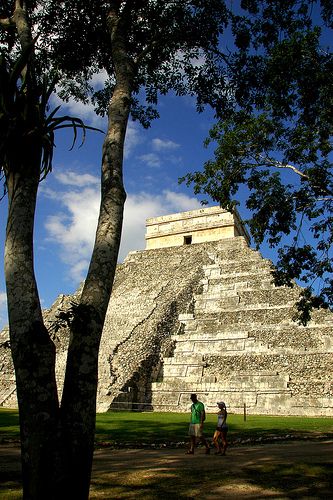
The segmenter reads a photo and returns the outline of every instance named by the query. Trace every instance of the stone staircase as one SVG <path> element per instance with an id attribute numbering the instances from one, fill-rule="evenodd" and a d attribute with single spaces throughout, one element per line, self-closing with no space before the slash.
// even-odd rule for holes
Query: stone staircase
<path id="1" fill-rule="evenodd" d="M 308 327 L 299 326 L 292 319 L 295 313 L 294 305 L 300 293 L 300 288 L 275 287 L 272 281 L 272 265 L 257 252 L 243 245 L 238 237 L 217 247 L 217 254 L 209 254 L 213 263 L 203 266 L 204 277 L 201 281 L 200 292 L 194 296 L 193 313 L 181 314 L 179 320 L 183 326 L 178 335 L 174 335 L 175 345 L 173 355 L 163 359 L 163 373 L 160 381 L 152 383 L 151 401 L 153 409 L 157 411 L 177 410 L 188 411 L 190 393 L 195 392 L 206 405 L 207 410 L 216 411 L 216 401 L 223 399 L 232 412 L 242 412 L 245 404 L 248 413 L 324 415 L 333 416 L 333 383 L 332 370 L 325 370 L 333 360 L 333 314 L 324 310 L 315 311 Z"/>
<path id="2" fill-rule="evenodd" d="M 111 298 L 102 335 L 99 360 L 99 383 L 97 399 L 97 412 L 106 411 L 114 408 L 165 411 L 188 411 L 190 393 L 196 392 L 209 411 L 216 411 L 216 401 L 225 400 L 230 411 L 240 413 L 246 408 L 248 413 L 320 416 L 333 416 L 333 314 L 325 310 L 314 311 L 312 320 L 306 328 L 292 321 L 295 312 L 294 305 L 300 292 L 299 288 L 275 287 L 272 282 L 272 263 L 262 258 L 259 252 L 250 249 L 244 237 L 238 236 L 219 241 L 148 250 L 130 253 L 123 264 L 118 266 Z M 17 406 L 13 367 L 5 331 L 0 338 L 0 406 Z M 57 353 L 57 378 L 61 395 L 68 341 L 68 333 L 65 327 L 58 331 L 55 341 Z M 51 324 L 59 311 L 71 306 L 72 296 L 60 296 L 50 310 L 45 311 L 46 324 Z"/>
<path id="3" fill-rule="evenodd" d="M 130 253 L 123 264 L 117 268 L 116 278 L 102 334 L 99 363 L 98 411 L 106 411 L 113 407 L 130 408 L 134 407 L 144 408 L 149 402 L 149 388 L 152 380 L 156 379 L 160 366 L 162 357 L 172 350 L 174 342 L 172 336 L 179 327 L 179 313 L 187 309 L 203 275 L 202 264 L 211 262 L 204 245 L 178 247 L 177 249 L 167 248 Z M 138 406 L 136 402 L 143 403 Z"/>
<path id="4" fill-rule="evenodd" d="M 15 377 L 7 389 L 3 390 L 0 391 L 0 406 L 3 406 L 9 408 L 16 408 L 17 406 L 16 388 L 16 384 Z"/>

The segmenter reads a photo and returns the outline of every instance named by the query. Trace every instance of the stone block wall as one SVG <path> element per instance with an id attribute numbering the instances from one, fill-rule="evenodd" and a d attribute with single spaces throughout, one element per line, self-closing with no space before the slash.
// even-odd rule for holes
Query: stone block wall
<path id="1" fill-rule="evenodd" d="M 61 396 L 65 372 L 65 366 L 67 358 L 67 351 L 69 339 L 69 333 L 66 324 L 59 320 L 59 312 L 66 312 L 70 309 L 72 302 L 77 302 L 79 298 L 82 288 L 80 287 L 76 293 L 70 296 L 60 295 L 56 300 L 50 309 L 44 310 L 43 313 L 45 324 L 56 347 L 56 375 L 59 399 Z M 0 333 L 0 406 L 11 408 L 17 408 L 16 383 L 13 363 L 11 355 L 9 339 L 9 332 L 7 327 Z"/>
<path id="2" fill-rule="evenodd" d="M 146 228 L 146 249 L 153 249 L 177 246 L 181 246 L 185 243 L 190 243 L 195 244 L 216 241 L 226 238 L 231 238 L 235 236 L 244 236 L 249 241 L 249 236 L 244 225 L 236 209 L 232 214 L 218 206 L 201 209 L 147 219 Z"/>
<path id="3" fill-rule="evenodd" d="M 205 275 L 201 283 L 200 292 L 194 298 L 193 314 L 181 315 L 179 319 L 185 325 L 182 334 L 175 337 L 176 346 L 172 358 L 164 360 L 163 382 L 152 384 L 152 402 L 154 409 L 164 410 L 177 408 L 186 411 L 189 406 L 189 394 L 196 391 L 208 410 L 216 411 L 216 401 L 223 399 L 226 403 L 232 412 L 243 412 L 245 403 L 248 413 L 333 416 L 333 356 L 333 314 L 326 310 L 315 311 L 308 327 L 300 326 L 292 320 L 295 313 L 294 305 L 300 293 L 300 288 L 274 287 L 271 274 L 272 265 L 258 253 L 244 246 L 237 237 L 226 243 L 217 245 L 213 263 L 204 267 Z"/>
<path id="4" fill-rule="evenodd" d="M 150 388 L 152 381 L 158 379 L 163 358 L 171 353 L 175 347 L 172 336 L 180 329 L 179 314 L 190 309 L 195 293 L 203 275 L 202 265 L 209 263 L 210 259 L 205 250 L 205 245 L 199 245 L 193 253 L 193 246 L 179 247 L 176 252 L 171 248 L 160 249 L 131 253 L 117 272 L 117 276 L 111 298 L 102 336 L 99 363 L 99 374 L 98 407 L 99 411 L 104 411 L 112 407 L 150 408 Z"/>
<path id="5" fill-rule="evenodd" d="M 240 236 L 219 241 L 148 250 L 130 253 L 123 264 L 118 266 L 115 281 L 102 335 L 99 362 L 98 412 L 115 408 L 164 411 L 189 411 L 189 394 L 196 391 L 209 411 L 216 411 L 216 401 L 223 399 L 231 412 L 242 412 L 245 404 L 249 413 L 297 415 L 333 415 L 333 314 L 326 310 L 315 311 L 309 325 L 305 328 L 292 321 L 295 311 L 294 304 L 300 292 L 299 288 L 275 287 L 272 281 L 272 264 L 257 252 L 249 248 L 246 239 Z M 55 332 L 53 328 L 58 312 L 69 308 L 73 297 L 60 296 L 50 310 L 45 311 L 45 318 L 57 348 L 57 377 L 61 394 L 68 343 L 68 333 L 64 324 Z M 4 331 L 0 345 L 0 403 L 4 406 L 16 406 L 14 373 Z"/>

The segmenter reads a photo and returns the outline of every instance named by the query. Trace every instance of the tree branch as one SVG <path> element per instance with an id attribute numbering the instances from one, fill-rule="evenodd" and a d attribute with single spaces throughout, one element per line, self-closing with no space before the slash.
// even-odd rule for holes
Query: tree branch
<path id="1" fill-rule="evenodd" d="M 158 44 L 158 41 L 155 39 L 148 44 L 136 58 L 134 62 L 135 62 L 136 65 L 139 66 L 141 62 L 149 52 L 155 48 Z"/>
<path id="2" fill-rule="evenodd" d="M 309 176 L 305 174 L 298 169 L 294 166 L 289 164 L 285 164 L 279 161 L 263 155 L 259 155 L 260 158 L 264 160 L 265 164 L 270 164 L 276 168 L 287 169 L 289 169 L 301 177 L 308 179 L 309 179 Z"/>
<path id="3" fill-rule="evenodd" d="M 232 67 L 230 63 L 229 58 L 225 53 L 220 50 L 216 49 L 215 48 L 212 52 L 216 55 L 220 57 L 231 70 L 232 68 Z M 231 53 L 229 50 L 229 57 Z"/>
<path id="4" fill-rule="evenodd" d="M 15 8 L 13 16 L 16 26 L 20 42 L 22 49 L 24 49 L 31 43 L 33 39 L 29 22 L 27 10 L 25 1 L 15 0 Z"/>
<path id="5" fill-rule="evenodd" d="M 332 191 L 329 189 L 323 189 L 323 187 L 311 183 L 311 178 L 306 174 L 302 172 L 294 166 L 289 164 L 283 164 L 283 163 L 264 155 L 260 154 L 260 155 L 253 156 L 254 160 L 258 167 L 271 166 L 275 168 L 285 169 L 289 169 L 304 179 L 308 180 L 310 185 L 314 188 L 319 189 L 327 195 L 327 197 L 317 198 L 317 202 L 321 201 L 323 202 L 332 200 Z M 259 163 L 258 161 L 259 157 L 264 163 Z"/>

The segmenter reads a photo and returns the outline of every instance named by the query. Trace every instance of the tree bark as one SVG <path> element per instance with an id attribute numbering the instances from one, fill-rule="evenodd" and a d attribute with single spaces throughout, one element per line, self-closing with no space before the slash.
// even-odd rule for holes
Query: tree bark
<path id="1" fill-rule="evenodd" d="M 54 481 L 54 465 L 56 449 L 59 407 L 55 375 L 55 347 L 44 325 L 34 270 L 33 251 L 33 235 L 36 199 L 39 182 L 42 149 L 41 142 L 27 131 L 34 130 L 35 113 L 34 109 L 38 99 L 35 93 L 36 85 L 33 69 L 33 54 L 31 54 L 29 72 L 26 65 L 21 74 L 26 78 L 25 96 L 26 104 L 26 121 L 22 122 L 21 115 L 17 117 L 25 131 L 17 130 L 19 144 L 15 147 L 9 144 L 6 163 L 4 167 L 8 197 L 8 211 L 5 246 L 5 269 L 11 348 L 15 371 L 20 420 L 23 495 L 25 499 L 44 499 L 49 497 L 50 488 Z M 16 0 L 10 25 L 16 29 L 21 48 L 25 50 L 33 41 L 25 2 Z"/>
<path id="2" fill-rule="evenodd" d="M 109 27 L 111 38 L 112 54 L 116 70 L 116 85 L 110 103 L 108 113 L 108 130 L 104 139 L 101 172 L 101 203 L 94 247 L 89 269 L 78 307 L 75 309 L 74 320 L 71 326 L 71 333 L 61 407 L 61 418 L 70 466 L 70 481 L 67 486 L 72 498 L 88 499 L 93 455 L 96 412 L 96 399 L 98 379 L 98 359 L 99 347 L 104 321 L 110 297 L 116 268 L 122 228 L 124 206 L 126 195 L 123 183 L 123 156 L 125 136 L 130 110 L 132 87 L 135 71 L 133 62 L 128 58 L 125 48 L 125 37 L 116 9 L 110 13 Z"/>
<path id="3" fill-rule="evenodd" d="M 58 401 L 55 374 L 55 348 L 44 325 L 34 273 L 33 258 L 33 236 L 34 216 L 39 173 L 39 162 L 33 175 L 29 174 L 32 170 L 26 165 L 22 165 L 21 172 L 7 172 L 6 178 L 8 191 L 8 214 L 5 249 L 5 272 L 7 292 L 11 347 L 15 370 L 20 419 L 21 447 L 24 499 L 38 499 L 47 498 L 53 474 L 53 458 L 55 447 L 58 407 Z"/>
<path id="4" fill-rule="evenodd" d="M 121 2 L 112 0 L 108 20 L 112 56 L 115 69 L 116 84 L 109 107 L 108 130 L 104 141 L 101 174 L 101 204 L 94 248 L 88 273 L 79 304 L 73 306 L 74 319 L 70 327 L 70 338 L 62 400 L 59 408 L 55 375 L 55 347 L 44 325 L 33 267 L 33 231 L 35 210 L 40 171 L 41 147 L 37 144 L 23 153 L 30 161 L 23 161 L 19 155 L 15 156 L 11 166 L 6 173 L 9 207 L 5 253 L 5 266 L 12 351 L 16 375 L 21 429 L 24 498 L 29 500 L 69 498 L 81 500 L 88 499 L 94 446 L 99 345 L 115 273 L 122 228 L 123 212 L 126 195 L 123 183 L 123 159 L 124 143 L 130 108 L 133 81 L 135 76 L 135 65 L 126 52 L 126 17 L 129 7 L 119 12 Z M 26 47 L 32 40 L 24 2 L 16 0 L 14 18 L 22 48 Z M 33 98 L 34 76 L 31 71 L 28 75 Z"/>

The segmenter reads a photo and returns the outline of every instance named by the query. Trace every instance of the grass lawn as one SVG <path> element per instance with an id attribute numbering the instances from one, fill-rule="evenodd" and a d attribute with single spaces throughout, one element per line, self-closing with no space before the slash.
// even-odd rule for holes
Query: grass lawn
<path id="1" fill-rule="evenodd" d="M 320 455 L 320 460 L 308 453 L 309 446 L 322 445 L 326 446 L 325 441 L 304 443 L 300 442 L 271 445 L 231 446 L 227 457 L 214 457 L 213 453 L 207 458 L 200 449 L 194 456 L 186 456 L 183 449 L 142 450 L 143 445 L 188 443 L 187 434 L 189 415 L 173 413 L 149 413 L 112 412 L 97 415 L 96 438 L 97 457 L 91 485 L 91 499 L 105 499 L 150 500 L 174 498 L 205 498 L 207 492 L 222 497 L 227 490 L 236 499 L 250 494 L 249 498 L 329 498 L 333 489 L 332 454 Z M 284 438 L 288 436 L 301 438 L 326 436 L 333 439 L 333 418 L 276 417 L 249 415 L 245 423 L 242 415 L 229 414 L 230 445 L 259 439 Z M 0 444 L 14 441 L 15 446 L 3 446 L 2 467 L 0 471 L 0 499 L 17 500 L 22 499 L 21 480 L 17 446 L 19 442 L 18 411 L 0 409 Z M 205 434 L 210 439 L 215 428 L 216 416 L 208 413 L 205 425 Z M 303 446 L 301 456 L 295 460 L 290 452 L 290 445 Z M 274 456 L 276 450 L 280 450 L 281 459 Z M 101 449 L 105 446 L 127 449 Z M 104 462 L 98 462 L 98 456 L 104 456 Z"/>
<path id="2" fill-rule="evenodd" d="M 187 441 L 187 435 L 189 415 L 185 413 L 117 412 L 110 412 L 97 415 L 96 424 L 96 445 L 114 445 L 124 444 L 133 445 L 171 443 L 177 443 Z M 288 436 L 305 437 L 316 437 L 322 434 L 333 438 L 333 418 L 316 418 L 248 415 L 245 422 L 242 415 L 229 414 L 228 418 L 229 430 L 229 441 L 234 441 L 251 439 L 268 439 L 273 436 L 282 438 Z M 19 440 L 19 419 L 17 410 L 0 409 L 0 441 Z M 212 436 L 215 428 L 216 418 L 215 414 L 207 414 L 205 425 L 205 433 L 207 437 Z"/>
<path id="3" fill-rule="evenodd" d="M 122 412 L 97 414 L 96 437 L 96 443 L 106 442 L 115 443 L 161 443 L 165 442 L 172 443 L 188 441 L 187 433 L 188 429 L 189 415 L 184 413 L 144 413 Z M 248 415 L 245 422 L 242 415 L 229 414 L 228 419 L 230 441 L 276 437 L 296 436 L 303 437 L 314 437 L 319 434 L 323 434 L 333 437 L 333 418 L 280 417 Z M 208 437 L 213 435 L 216 425 L 216 416 L 208 413 L 205 424 L 205 435 Z"/>

